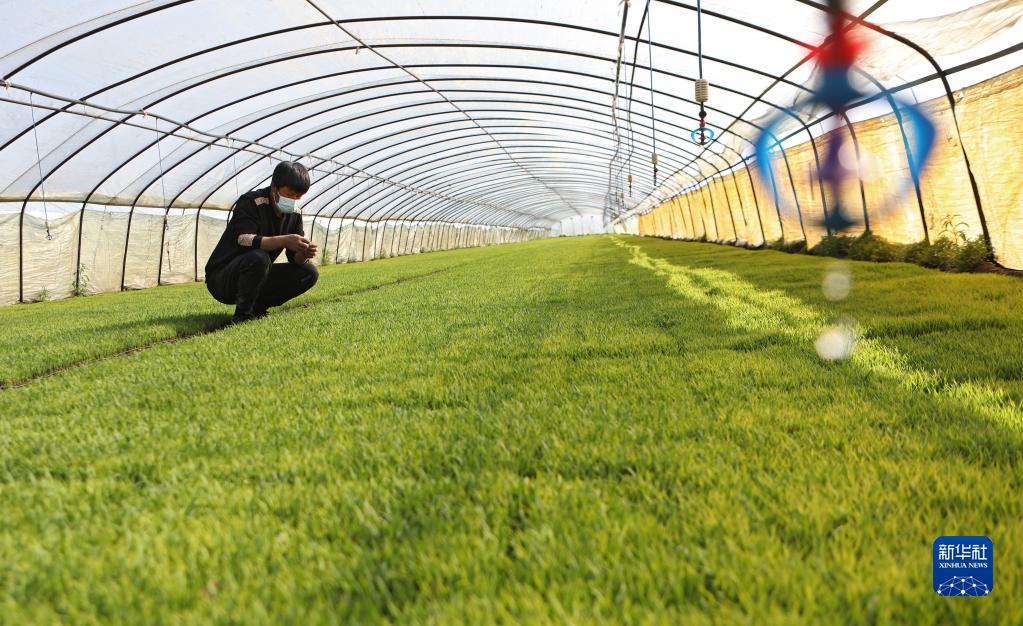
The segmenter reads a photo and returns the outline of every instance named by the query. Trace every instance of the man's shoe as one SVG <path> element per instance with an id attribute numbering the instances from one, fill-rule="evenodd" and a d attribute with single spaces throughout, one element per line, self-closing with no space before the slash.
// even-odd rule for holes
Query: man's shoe
<path id="1" fill-rule="evenodd" d="M 241 314 L 237 313 L 231 317 L 231 324 L 234 325 L 243 323 L 257 319 L 256 315 L 250 314 Z"/>

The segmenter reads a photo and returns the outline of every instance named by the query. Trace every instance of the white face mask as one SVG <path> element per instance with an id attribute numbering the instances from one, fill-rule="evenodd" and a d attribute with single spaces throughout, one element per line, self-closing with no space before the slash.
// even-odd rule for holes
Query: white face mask
<path id="1" fill-rule="evenodd" d="M 278 196 L 276 204 L 278 209 L 281 213 L 288 214 L 297 213 L 299 204 L 298 201 L 284 196 L 278 193 L 277 196 Z"/>

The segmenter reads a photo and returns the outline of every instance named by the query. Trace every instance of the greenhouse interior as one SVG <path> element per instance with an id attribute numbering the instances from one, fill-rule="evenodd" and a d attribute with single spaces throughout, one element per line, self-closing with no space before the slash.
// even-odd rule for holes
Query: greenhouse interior
<path id="1" fill-rule="evenodd" d="M 1021 624 L 1023 616 L 1023 0 L 391 0 L 377 3 L 340 0 L 0 0 L 0 624 Z"/>

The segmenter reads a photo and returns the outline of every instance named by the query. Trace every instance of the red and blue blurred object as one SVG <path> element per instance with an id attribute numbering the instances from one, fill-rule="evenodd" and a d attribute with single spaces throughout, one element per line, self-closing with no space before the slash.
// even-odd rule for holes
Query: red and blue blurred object
<path id="1" fill-rule="evenodd" d="M 775 133 L 782 121 L 790 117 L 802 121 L 797 111 L 820 105 L 827 107 L 836 115 L 843 116 L 851 105 L 865 96 L 852 83 L 850 75 L 865 46 L 855 35 L 855 24 L 845 10 L 843 0 L 828 0 L 828 15 L 830 34 L 814 53 L 814 61 L 820 72 L 820 78 L 812 96 L 793 109 L 785 109 L 773 118 L 762 130 L 755 144 L 757 166 L 770 185 L 777 206 L 782 207 L 771 163 L 771 152 L 782 143 Z M 892 189 L 885 204 L 891 206 L 895 198 L 900 197 L 919 185 L 920 175 L 930 156 L 934 145 L 935 127 L 917 106 L 898 100 L 890 93 L 882 92 L 893 105 L 909 130 L 906 139 L 910 179 L 904 179 Z M 820 167 L 820 179 L 830 192 L 831 206 L 826 208 L 822 224 L 831 232 L 841 232 L 857 224 L 847 213 L 841 203 L 839 189 L 853 173 L 841 163 L 840 155 L 846 139 L 844 133 L 834 132 L 828 136 L 823 162 Z M 877 212 L 886 210 L 888 206 L 874 206 L 870 211 Z"/>

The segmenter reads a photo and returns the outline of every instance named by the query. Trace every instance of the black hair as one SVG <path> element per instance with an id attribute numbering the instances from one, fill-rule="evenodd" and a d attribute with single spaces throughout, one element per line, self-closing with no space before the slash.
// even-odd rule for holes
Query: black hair
<path id="1" fill-rule="evenodd" d="M 272 185 L 278 190 L 285 187 L 301 195 L 306 193 L 311 186 L 310 177 L 307 168 L 299 162 L 293 162 L 283 161 L 276 166 L 272 176 Z"/>

